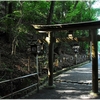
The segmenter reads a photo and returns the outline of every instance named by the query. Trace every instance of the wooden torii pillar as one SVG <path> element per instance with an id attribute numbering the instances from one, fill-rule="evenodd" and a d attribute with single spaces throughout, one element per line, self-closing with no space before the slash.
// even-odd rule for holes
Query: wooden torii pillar
<path id="1" fill-rule="evenodd" d="M 97 29 L 92 29 L 91 31 L 92 45 L 92 89 L 93 93 L 98 93 L 98 49 L 97 42 L 98 44 L 97 33 Z"/>
<path id="2" fill-rule="evenodd" d="M 48 78 L 49 79 L 48 82 L 48 87 L 54 87 L 53 82 L 53 63 L 54 49 L 54 40 L 53 36 L 54 38 L 54 33 L 52 32 L 49 33 L 49 40 L 50 38 L 49 42 L 50 40 L 49 47 L 49 63 L 48 61 L 49 65 L 48 63 L 49 67 Z"/>

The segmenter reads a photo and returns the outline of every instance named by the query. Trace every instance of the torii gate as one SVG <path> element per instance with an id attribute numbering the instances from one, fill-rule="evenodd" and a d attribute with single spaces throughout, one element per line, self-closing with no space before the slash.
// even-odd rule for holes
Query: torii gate
<path id="1" fill-rule="evenodd" d="M 100 40 L 100 36 L 98 35 L 97 37 L 97 29 L 99 29 L 100 27 L 100 21 L 89 21 L 87 22 L 83 22 L 73 23 L 63 24 L 47 25 L 33 25 L 32 23 L 32 27 L 33 26 L 35 30 L 40 31 L 44 31 L 48 32 L 49 36 L 50 36 L 49 41 L 50 41 L 49 46 L 49 72 L 50 72 L 49 76 L 49 80 L 48 85 L 52 87 L 53 85 L 53 54 L 54 50 L 53 52 L 54 46 L 54 32 L 56 31 L 69 30 L 73 30 L 71 31 L 76 30 L 89 30 L 89 31 L 91 35 L 90 39 L 92 43 L 92 90 L 94 93 L 98 93 L 98 52 L 97 41 Z"/>

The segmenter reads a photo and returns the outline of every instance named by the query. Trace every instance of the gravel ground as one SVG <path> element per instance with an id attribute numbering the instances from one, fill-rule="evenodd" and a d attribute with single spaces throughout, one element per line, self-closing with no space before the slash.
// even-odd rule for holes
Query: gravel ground
<path id="1" fill-rule="evenodd" d="M 96 98 L 100 99 L 100 95 L 93 94 L 91 93 L 92 87 L 92 66 L 91 68 L 92 64 L 91 63 L 87 63 L 89 64 L 86 64 L 80 67 L 76 68 L 75 68 L 72 70 L 67 71 L 61 74 L 54 78 L 54 84 L 56 87 L 52 89 L 47 89 L 49 88 L 45 87 L 39 91 L 39 92 L 26 97 L 24 98 L 27 99 L 91 99 L 93 98 L 98 99 Z M 99 69 L 100 71 L 100 68 Z M 100 74 L 99 75 L 100 77 Z"/>

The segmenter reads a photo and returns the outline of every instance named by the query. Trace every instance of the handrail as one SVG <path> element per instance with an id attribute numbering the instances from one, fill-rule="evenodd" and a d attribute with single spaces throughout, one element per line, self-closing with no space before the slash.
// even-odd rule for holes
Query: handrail
<path id="1" fill-rule="evenodd" d="M 28 77 L 37 75 L 37 82 L 31 85 L 17 91 L 11 93 L 2 97 L 0 97 L 2 99 L 15 94 L 20 92 L 24 90 L 26 90 L 32 87 L 37 85 L 37 92 L 39 90 L 38 83 L 38 73 L 34 73 L 32 74 L 31 74 L 19 77 L 7 80 L 3 81 L 0 82 L 0 84 L 14 81 L 20 79 L 27 78 Z M 11 82 L 11 84 L 12 84 L 12 83 Z"/>
<path id="2" fill-rule="evenodd" d="M 13 95 L 22 91 L 30 88 L 37 85 L 39 83 L 36 83 L 27 87 L 14 92 L 0 98 L 2 99 L 7 97 Z"/>
<path id="3" fill-rule="evenodd" d="M 0 82 L 0 84 L 3 83 L 9 82 L 12 81 L 19 79 L 25 78 L 31 76 L 37 75 L 37 73 L 33 73 L 35 74 L 31 74 L 19 77 L 7 80 L 3 81 Z"/>

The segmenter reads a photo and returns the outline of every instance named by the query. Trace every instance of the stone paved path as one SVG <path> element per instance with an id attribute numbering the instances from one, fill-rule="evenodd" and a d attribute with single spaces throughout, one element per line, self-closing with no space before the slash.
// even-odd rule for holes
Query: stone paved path
<path id="1" fill-rule="evenodd" d="M 90 95 L 90 93 L 92 89 L 92 66 L 91 68 L 92 64 L 91 63 L 87 63 L 89 64 L 86 64 L 78 68 L 72 69 L 74 70 L 67 71 L 61 74 L 54 79 L 54 84 L 57 86 L 53 89 L 49 89 L 45 87 L 41 90 L 40 89 L 39 93 L 34 94 L 27 97 L 24 99 L 90 99 L 95 97 L 92 95 Z M 96 97 L 94 98 L 100 98 L 100 96 Z M 99 69 L 100 71 L 100 68 Z M 99 74 L 100 76 L 100 73 Z"/>

